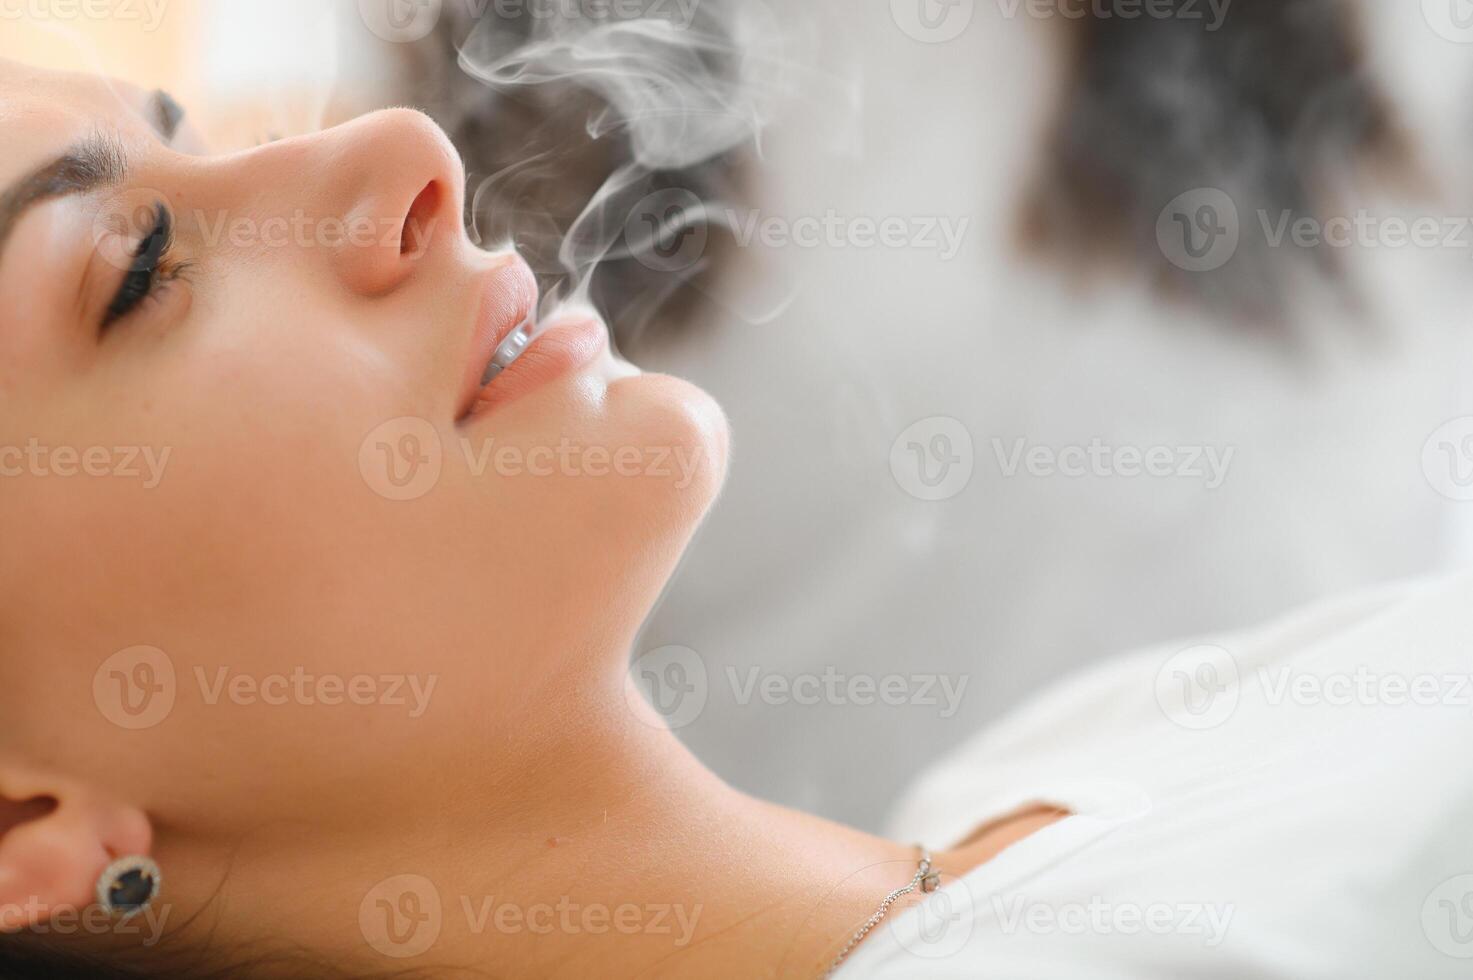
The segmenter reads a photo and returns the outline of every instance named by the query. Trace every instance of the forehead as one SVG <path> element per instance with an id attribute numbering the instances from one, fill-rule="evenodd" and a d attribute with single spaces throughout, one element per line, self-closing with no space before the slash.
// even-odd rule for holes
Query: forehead
<path id="1" fill-rule="evenodd" d="M 119 81 L 91 75 L 44 70 L 0 59 L 0 141 L 6 149 L 0 156 L 0 189 L 38 168 L 76 142 L 101 128 L 126 129 L 130 121 L 142 123 L 139 114 L 147 98 L 141 89 Z"/>

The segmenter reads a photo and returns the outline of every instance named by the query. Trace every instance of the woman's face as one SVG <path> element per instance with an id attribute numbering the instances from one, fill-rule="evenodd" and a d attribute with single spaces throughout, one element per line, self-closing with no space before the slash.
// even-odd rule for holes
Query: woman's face
<path id="1" fill-rule="evenodd" d="M 220 157 L 203 153 L 169 101 L 120 84 L 0 64 L 0 471 L 0 761 L 43 763 L 179 821 L 229 823 L 282 811 L 335 813 L 436 778 L 421 757 L 509 766 L 598 707 L 578 700 L 622 664 L 629 643 L 718 488 L 725 467 L 726 423 L 704 393 L 670 378 L 641 375 L 611 357 L 595 319 L 570 313 L 502 377 L 478 390 L 494 346 L 535 306 L 535 281 L 514 253 L 478 250 L 462 230 L 466 176 L 454 150 L 430 120 L 409 110 L 379 113 L 329 131 Z"/>

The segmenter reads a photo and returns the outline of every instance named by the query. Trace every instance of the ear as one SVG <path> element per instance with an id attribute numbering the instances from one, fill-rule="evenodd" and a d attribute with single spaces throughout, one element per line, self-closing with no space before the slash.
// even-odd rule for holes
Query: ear
<path id="1" fill-rule="evenodd" d="M 147 856 L 152 846 L 152 829 L 142 810 L 106 799 L 73 782 L 34 773 L 0 768 L 0 934 L 20 931 L 46 921 L 58 912 L 69 913 L 95 904 L 95 884 L 109 865 L 121 856 Z"/>

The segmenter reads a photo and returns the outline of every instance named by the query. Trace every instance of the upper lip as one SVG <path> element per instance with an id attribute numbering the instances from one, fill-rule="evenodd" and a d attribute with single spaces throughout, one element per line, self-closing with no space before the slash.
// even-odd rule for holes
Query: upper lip
<path id="1" fill-rule="evenodd" d="M 472 332 L 470 336 L 457 418 L 463 418 L 471 412 L 482 387 L 481 383 L 491 359 L 502 342 L 531 317 L 536 305 L 538 289 L 535 277 L 531 269 L 519 255 L 509 252 L 505 259 L 476 276 L 476 302 Z"/>

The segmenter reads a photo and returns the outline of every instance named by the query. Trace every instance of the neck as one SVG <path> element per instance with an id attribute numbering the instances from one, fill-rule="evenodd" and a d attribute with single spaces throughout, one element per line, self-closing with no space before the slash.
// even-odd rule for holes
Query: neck
<path id="1" fill-rule="evenodd" d="M 173 875 L 165 899 L 175 911 L 171 927 L 199 912 L 198 930 L 224 951 L 314 949 L 355 977 L 409 969 L 433 976 L 469 975 L 494 963 L 497 974 L 548 977 L 817 978 L 887 893 L 909 882 L 917 866 L 915 849 L 750 798 L 729 788 L 699 763 L 657 719 L 628 710 L 622 670 L 596 702 L 606 707 L 561 713 L 560 731 L 529 740 L 540 748 L 517 756 L 515 771 L 496 770 L 472 787 L 447 778 L 438 797 L 386 822 L 367 804 L 335 826 L 254 830 L 227 852 L 180 834 L 161 834 L 159 856 L 165 869 L 219 868 L 220 874 Z"/>

